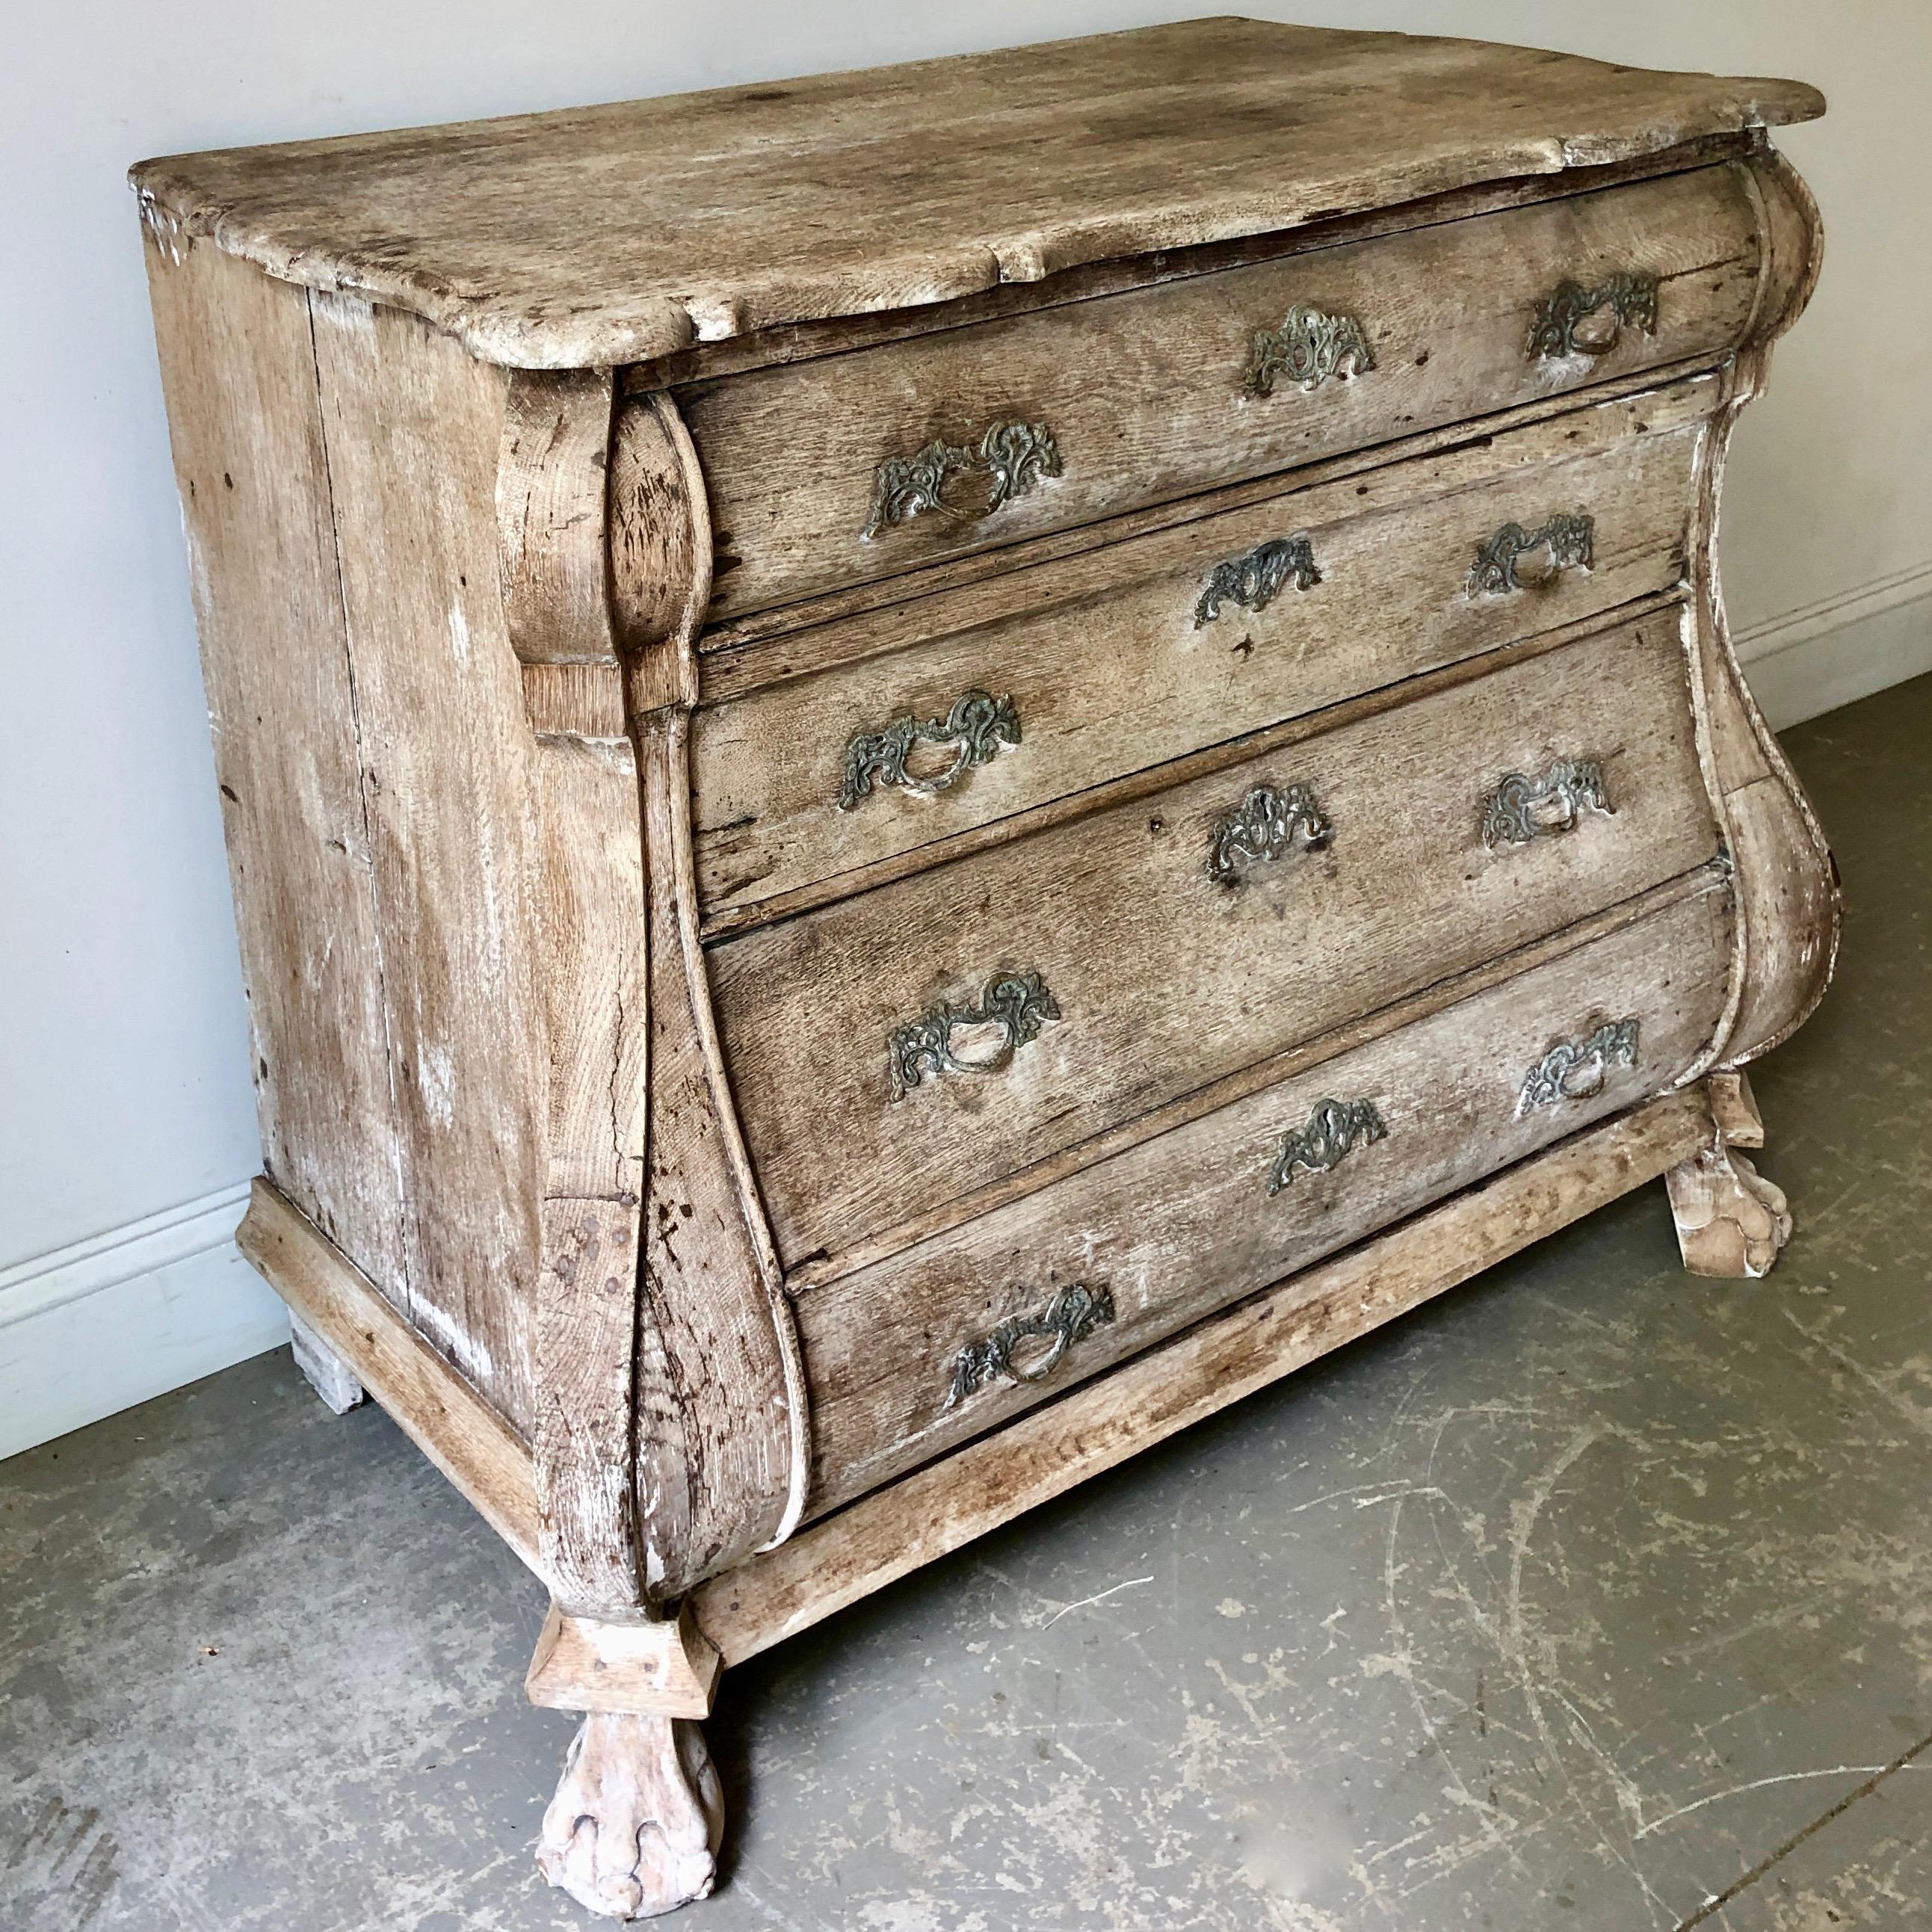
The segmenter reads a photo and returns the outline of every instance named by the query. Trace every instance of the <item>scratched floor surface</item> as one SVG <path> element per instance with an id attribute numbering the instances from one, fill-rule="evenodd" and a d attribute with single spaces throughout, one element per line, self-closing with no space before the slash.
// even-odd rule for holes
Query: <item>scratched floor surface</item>
<path id="1" fill-rule="evenodd" d="M 711 1732 L 734 1814 L 722 1888 L 676 1922 L 708 1932 L 1131 1932 L 1690 1928 L 1749 1932 L 1932 1925 L 1932 679 L 1797 730 L 1790 746 L 1836 840 L 1851 908 L 1841 977 L 1822 1014 L 1756 1076 L 1772 1138 L 1762 1164 L 1790 1192 L 1800 1232 L 1768 1282 L 1708 1285 L 1681 1274 L 1660 1189 L 1647 1189 L 1455 1294 L 730 1676 Z M 8 1931 L 520 1932 L 587 1923 L 536 1878 L 528 1850 L 571 1726 L 518 1694 L 542 1606 L 536 1586 L 377 1412 L 328 1417 L 278 1353 L 0 1466 L 0 1925 Z"/>

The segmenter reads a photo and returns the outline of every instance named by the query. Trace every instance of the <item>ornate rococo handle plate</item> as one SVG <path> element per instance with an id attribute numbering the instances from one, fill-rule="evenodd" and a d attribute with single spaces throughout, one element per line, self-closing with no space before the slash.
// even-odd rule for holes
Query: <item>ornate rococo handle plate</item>
<path id="1" fill-rule="evenodd" d="M 1546 581 L 1566 568 L 1592 569 L 1594 564 L 1594 518 L 1587 514 L 1558 513 L 1532 530 L 1515 521 L 1504 524 L 1480 547 L 1465 583 L 1468 598 L 1519 592 L 1529 586 L 1520 578 L 1517 567 L 1524 557 L 1545 550 L 1550 556 L 1547 577 L 1534 580 Z"/>
<path id="2" fill-rule="evenodd" d="M 1194 626 L 1197 629 L 1220 617 L 1224 602 L 1256 613 L 1265 608 L 1290 584 L 1297 592 L 1305 592 L 1322 581 L 1308 536 L 1268 540 L 1240 556 L 1216 563 L 1209 572 L 1194 609 Z"/>
<path id="3" fill-rule="evenodd" d="M 929 796 L 950 788 L 969 770 L 991 762 L 1002 746 L 1018 746 L 1022 740 L 1019 718 L 1010 696 L 996 697 L 974 688 L 957 698 L 945 716 L 920 721 L 908 713 L 876 730 L 862 730 L 854 735 L 846 748 L 837 808 L 850 811 L 879 788 L 893 786 L 915 795 Z M 934 775 L 922 778 L 908 769 L 908 760 L 916 745 L 952 746 L 954 753 L 951 764 Z"/>
<path id="4" fill-rule="evenodd" d="M 1569 1100 L 1591 1098 L 1600 1091 L 1612 1066 L 1635 1066 L 1640 1047 L 1640 1020 L 1634 1016 L 1600 1024 L 1585 1037 L 1558 1040 L 1527 1072 L 1522 1082 L 1515 1111 L 1516 1118 Z"/>
<path id="5" fill-rule="evenodd" d="M 1617 345 L 1627 325 L 1650 337 L 1657 328 L 1659 279 L 1654 273 L 1619 271 L 1592 286 L 1567 278 L 1538 303 L 1528 337 L 1528 355 L 1557 359 L 1580 354 L 1595 358 L 1610 352 Z"/>
<path id="6" fill-rule="evenodd" d="M 942 1000 L 918 1018 L 895 1028 L 888 1036 L 887 1048 L 892 1100 L 902 1100 L 929 1073 L 983 1074 L 998 1072 L 1010 1064 L 1018 1049 L 1036 1039 L 1045 1022 L 1060 1018 L 1060 1010 L 1039 973 L 1028 971 L 999 974 L 988 980 L 977 1001 L 969 1005 Z M 997 1026 L 1003 1037 L 992 1054 L 977 1059 L 962 1059 L 953 1051 L 952 1036 L 957 1028 Z"/>
<path id="7" fill-rule="evenodd" d="M 1046 1380 L 1058 1367 L 1068 1348 L 1116 1318 L 1112 1297 L 1108 1288 L 1076 1283 L 1059 1290 L 1040 1312 L 1007 1318 L 983 1337 L 963 1347 L 955 1358 L 950 1392 L 944 1406 L 948 1410 L 992 1382 L 1005 1380 L 1034 1383 Z M 1023 1364 L 1013 1360 L 1016 1346 L 1030 1339 L 1050 1340 L 1051 1347 L 1036 1360 Z"/>
<path id="8" fill-rule="evenodd" d="M 1282 788 L 1264 784 L 1251 790 L 1238 807 L 1220 819 L 1214 826 L 1207 867 L 1209 877 L 1220 884 L 1232 884 L 1246 865 L 1275 862 L 1287 855 L 1299 836 L 1304 850 L 1318 852 L 1331 840 L 1334 831 L 1307 784 L 1297 782 Z"/>
<path id="9" fill-rule="evenodd" d="M 1016 420 L 994 424 L 985 430 L 976 446 L 951 445 L 936 438 L 911 456 L 886 458 L 878 465 L 870 511 L 860 535 L 869 542 L 888 527 L 909 522 L 924 511 L 938 511 L 955 517 L 988 515 L 1009 502 L 1029 493 L 1040 479 L 1062 474 L 1062 455 L 1048 425 Z M 987 478 L 986 501 L 976 509 L 962 508 L 945 500 L 945 488 L 953 477 L 977 474 Z"/>
<path id="10" fill-rule="evenodd" d="M 1266 1190 L 1270 1197 L 1277 1195 L 1292 1182 L 1297 1171 L 1324 1172 L 1335 1168 L 1356 1147 L 1385 1138 L 1388 1130 L 1377 1107 L 1366 1097 L 1344 1102 L 1326 1097 L 1316 1103 L 1303 1128 L 1282 1134 L 1268 1177 Z"/>
<path id="11" fill-rule="evenodd" d="M 1310 304 L 1295 304 L 1287 310 L 1280 328 L 1256 331 L 1242 382 L 1243 393 L 1252 398 L 1270 396 L 1280 381 L 1293 383 L 1306 394 L 1328 379 L 1346 380 L 1375 369 L 1376 358 L 1363 326 L 1356 317 L 1346 314 L 1329 314 Z"/>
<path id="12" fill-rule="evenodd" d="M 1557 761 L 1539 774 L 1510 773 L 1501 781 L 1485 803 L 1481 819 L 1481 834 L 1484 847 L 1492 849 L 1499 844 L 1522 844 L 1540 836 L 1564 832 L 1574 830 L 1583 809 L 1614 816 L 1600 762 L 1593 757 Z"/>

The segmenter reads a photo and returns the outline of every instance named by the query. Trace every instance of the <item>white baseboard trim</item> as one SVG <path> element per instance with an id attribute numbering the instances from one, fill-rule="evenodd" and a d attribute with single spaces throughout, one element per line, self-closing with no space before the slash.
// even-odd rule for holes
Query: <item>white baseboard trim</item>
<path id="1" fill-rule="evenodd" d="M 1774 728 L 1781 730 L 1932 670 L 1932 562 L 1927 562 L 1737 632 L 1734 641 L 1752 690 Z"/>
<path id="2" fill-rule="evenodd" d="M 235 1250 L 232 1237 L 248 1202 L 245 1183 L 0 1270 L 0 1459 L 28 1449 L 286 1342 L 289 1331 L 284 1306 Z"/>

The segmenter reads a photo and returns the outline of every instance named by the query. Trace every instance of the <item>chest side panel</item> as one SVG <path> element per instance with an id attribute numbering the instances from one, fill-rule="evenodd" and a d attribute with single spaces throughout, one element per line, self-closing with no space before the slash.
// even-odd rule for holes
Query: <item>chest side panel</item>
<path id="1" fill-rule="evenodd" d="M 387 1037 L 374 869 L 306 295 L 202 244 L 189 245 L 150 227 L 147 257 L 235 901 L 266 1168 L 281 1191 L 401 1310 L 410 1306 L 411 1272 L 404 1221 L 401 1136 Z"/>

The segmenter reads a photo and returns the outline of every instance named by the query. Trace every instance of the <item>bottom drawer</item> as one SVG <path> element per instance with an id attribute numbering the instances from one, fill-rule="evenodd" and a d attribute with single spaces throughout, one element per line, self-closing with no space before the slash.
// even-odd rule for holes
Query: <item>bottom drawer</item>
<path id="1" fill-rule="evenodd" d="M 1688 881 L 1687 896 L 1617 931 L 973 1220 L 795 1298 L 813 1408 L 814 1515 L 845 1502 L 1190 1323 L 1602 1118 L 1665 1090 L 1692 1064 L 1716 1026 L 1726 996 L 1734 914 L 1729 887 L 1713 869 Z"/>

